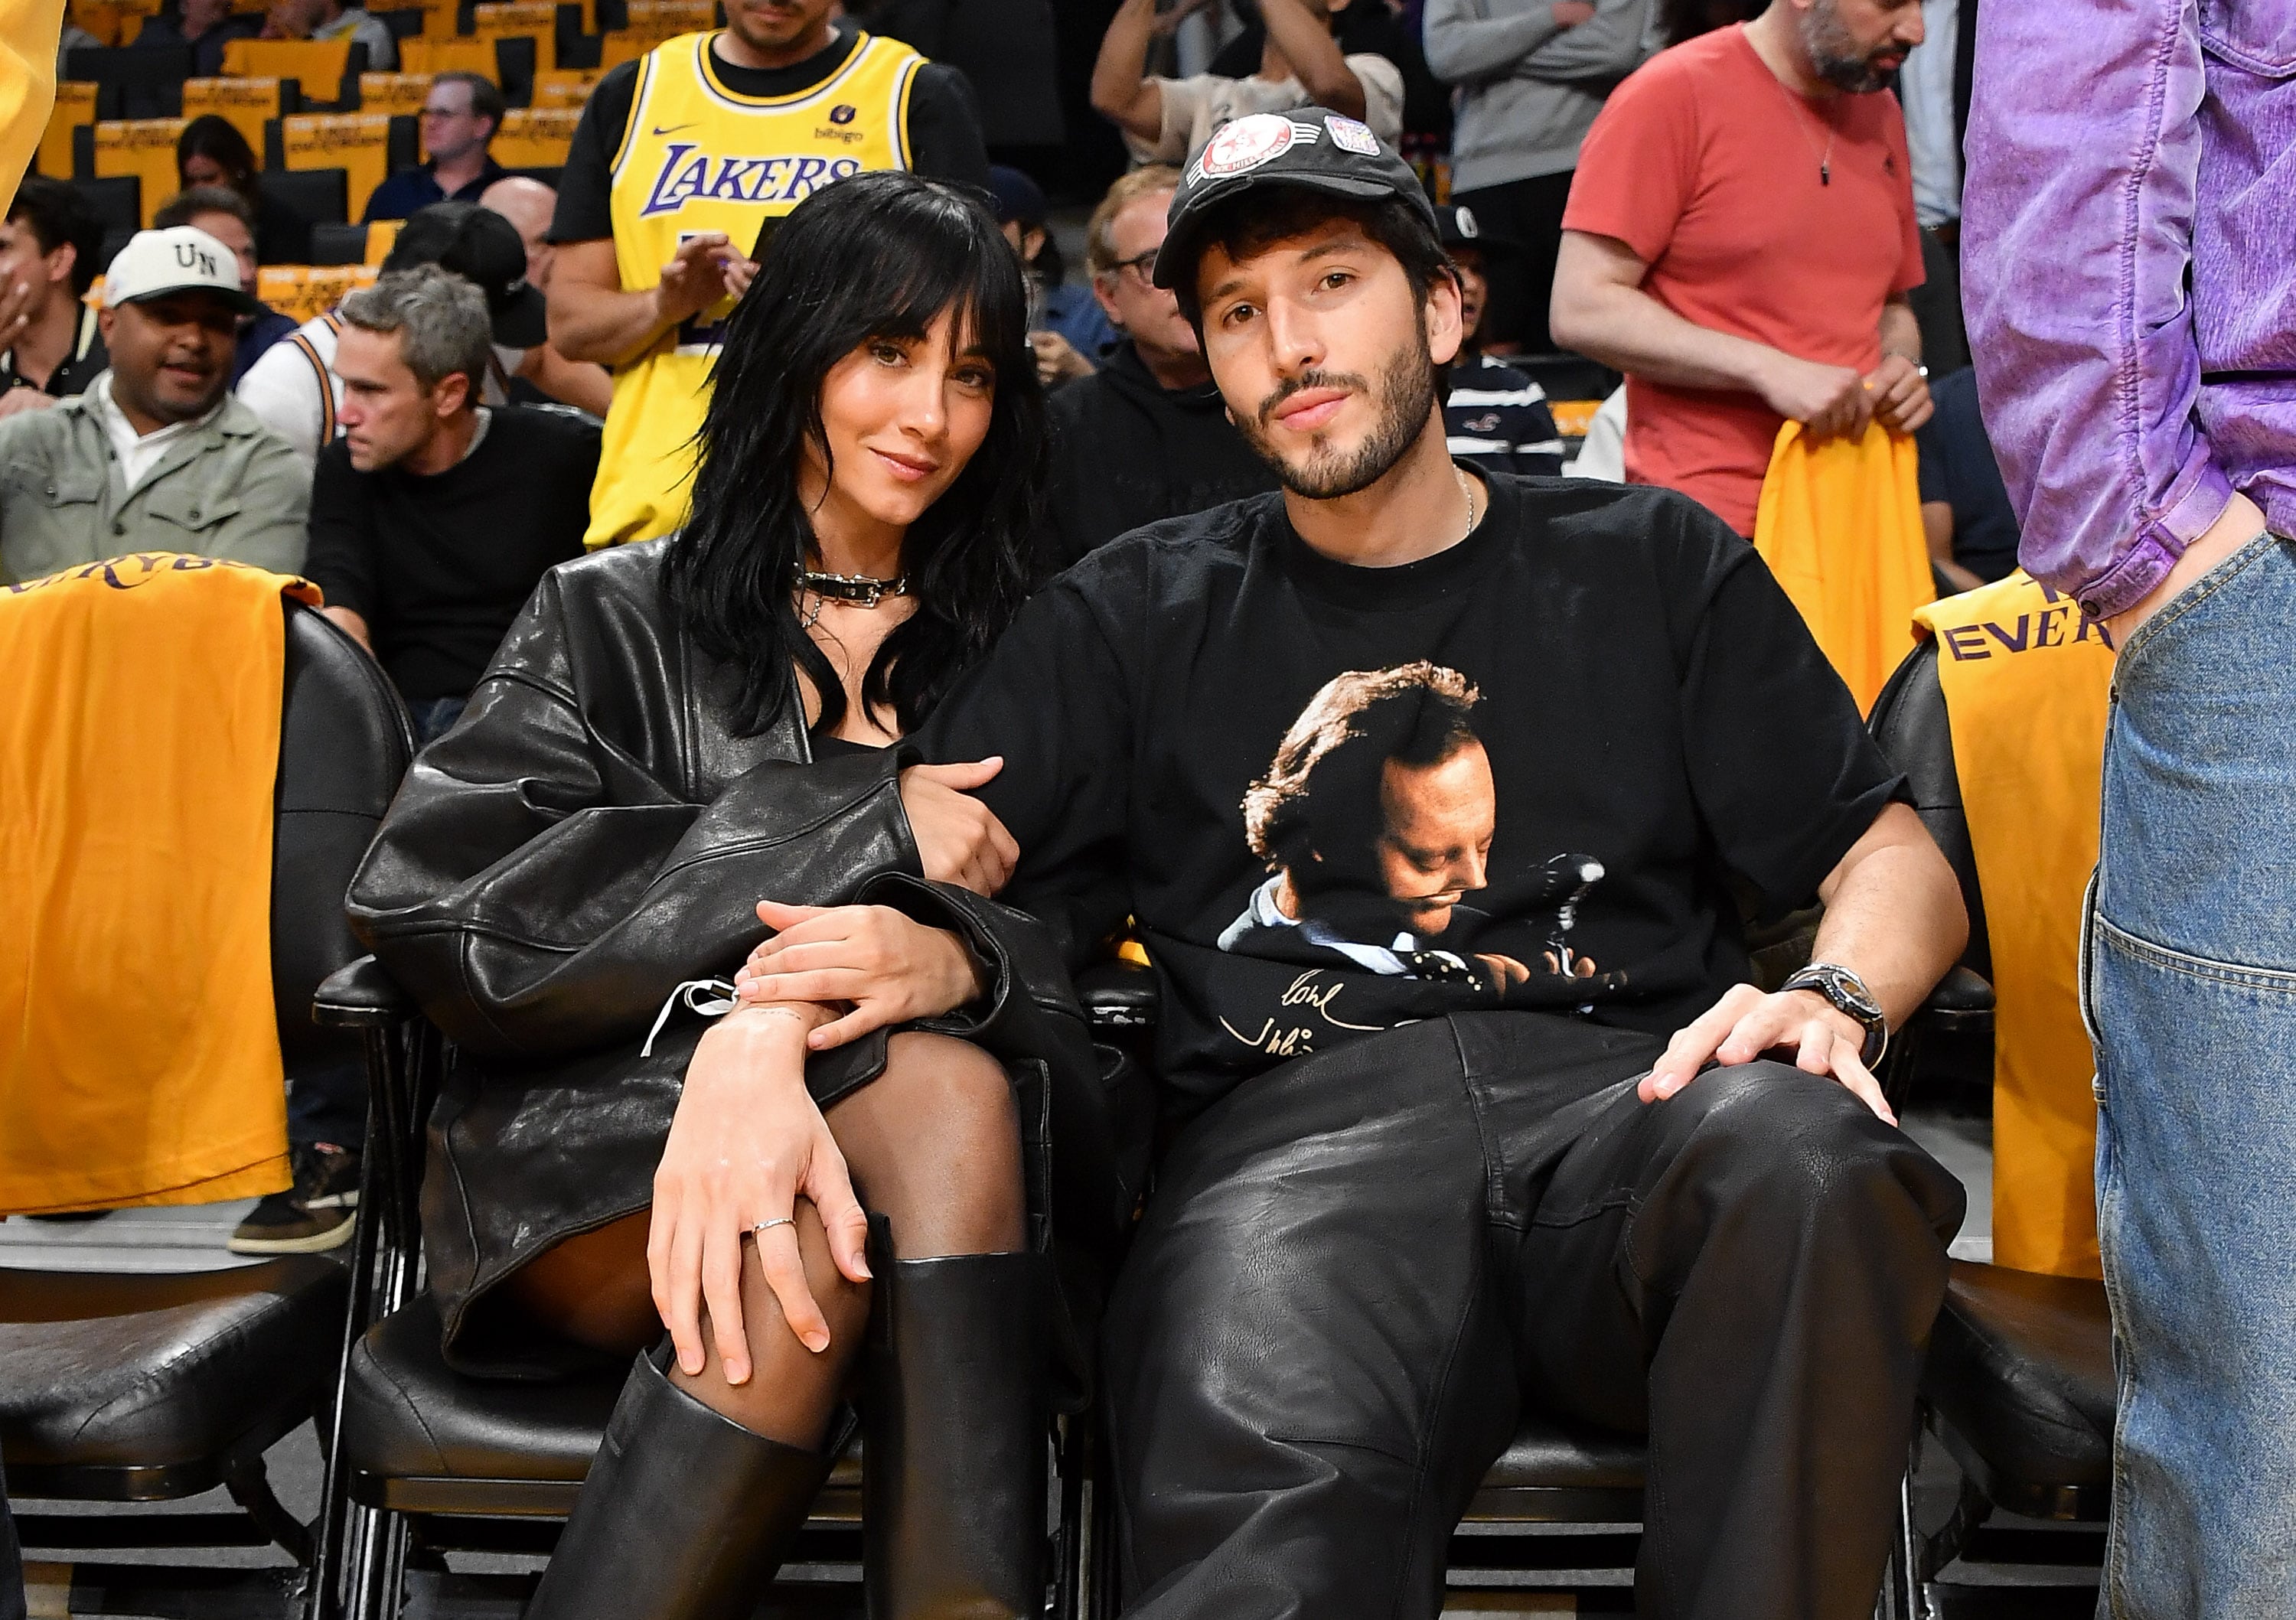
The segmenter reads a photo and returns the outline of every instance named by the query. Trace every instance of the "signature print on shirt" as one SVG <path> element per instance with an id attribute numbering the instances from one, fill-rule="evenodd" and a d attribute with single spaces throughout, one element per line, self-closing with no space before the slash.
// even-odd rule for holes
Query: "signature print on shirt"
<path id="1" fill-rule="evenodd" d="M 1451 982 L 1497 1001 L 1520 986 L 1580 980 L 1588 991 L 1615 988 L 1620 975 L 1604 975 L 1570 943 L 1579 907 L 1604 871 L 1591 855 L 1553 855 L 1535 873 L 1528 904 L 1552 911 L 1532 966 L 1520 955 L 1477 946 L 1499 920 L 1466 901 L 1488 885 L 1489 859 L 1499 821 L 1492 764 L 1472 723 L 1480 691 L 1458 672 L 1423 660 L 1385 669 L 1346 672 L 1327 682 L 1308 701 L 1283 737 L 1268 770 L 1243 796 L 1246 839 L 1271 872 L 1217 942 L 1229 953 L 1329 963 L 1392 978 Z M 1284 998 L 1350 1030 L 1332 1005 L 1342 986 L 1308 984 L 1308 974 Z M 1258 1047 L 1267 1037 L 1231 1027 L 1230 1034 Z"/>

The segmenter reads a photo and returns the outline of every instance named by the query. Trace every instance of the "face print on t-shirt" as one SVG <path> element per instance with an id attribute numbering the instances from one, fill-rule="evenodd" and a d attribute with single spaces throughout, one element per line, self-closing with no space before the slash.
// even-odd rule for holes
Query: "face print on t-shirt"
<path id="1" fill-rule="evenodd" d="M 1271 872 L 1218 939 L 1223 952 L 1464 985 L 1496 1002 L 1536 979 L 1551 1003 L 1557 980 L 1583 982 L 1587 991 L 1615 989 L 1622 981 L 1573 949 L 1570 935 L 1579 904 L 1604 873 L 1594 856 L 1565 852 L 1544 859 L 1532 898 L 1545 926 L 1519 918 L 1496 939 L 1492 917 L 1473 902 L 1487 887 L 1501 821 L 1490 757 L 1474 725 L 1479 690 L 1458 672 L 1423 660 L 1384 669 L 1345 672 L 1323 685 L 1287 730 L 1266 773 L 1251 784 L 1242 801 L 1247 844 Z"/>

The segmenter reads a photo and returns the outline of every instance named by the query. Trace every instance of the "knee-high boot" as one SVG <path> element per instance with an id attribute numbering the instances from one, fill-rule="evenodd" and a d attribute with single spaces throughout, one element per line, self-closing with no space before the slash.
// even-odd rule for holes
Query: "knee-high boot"
<path id="1" fill-rule="evenodd" d="M 1016 1253 L 876 1263 L 864 1411 L 864 1520 L 867 1612 L 872 1620 L 1005 1620 L 1041 1615 L 1044 1604 L 1052 1264 L 1046 1256 Z"/>
<path id="2" fill-rule="evenodd" d="M 655 1353 L 639 1357 L 616 1405 L 604 1440 L 527 1614 L 527 1620 L 747 1620 L 786 1556 L 840 1449 L 834 1439 L 817 1454 L 785 1445 L 748 1431 L 671 1384 Z"/>

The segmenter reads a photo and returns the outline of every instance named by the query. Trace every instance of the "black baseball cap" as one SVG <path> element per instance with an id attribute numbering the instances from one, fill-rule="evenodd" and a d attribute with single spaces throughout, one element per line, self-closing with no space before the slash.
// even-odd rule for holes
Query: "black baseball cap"
<path id="1" fill-rule="evenodd" d="M 1187 164 L 1168 214 L 1168 233 L 1154 263 L 1153 284 L 1168 290 L 1194 270 L 1206 215 L 1216 206 L 1244 192 L 1273 186 L 1292 186 L 1357 200 L 1402 200 L 1413 207 L 1432 233 L 1439 226 L 1434 209 L 1414 172 L 1361 120 L 1312 105 L 1283 112 L 1245 115 L 1219 126 Z"/>
<path id="2" fill-rule="evenodd" d="M 1502 233 L 1484 227 L 1468 206 L 1451 204 L 1435 208 L 1438 240 L 1447 251 L 1466 247 L 1486 252 L 1520 250 L 1520 244 Z"/>
<path id="3" fill-rule="evenodd" d="M 381 269 L 385 274 L 431 264 L 472 281 L 487 299 L 496 341 L 509 348 L 529 348 L 542 345 L 546 340 L 546 304 L 542 293 L 526 281 L 527 261 L 524 242 L 509 219 L 473 202 L 448 200 L 423 208 L 404 222 Z"/>

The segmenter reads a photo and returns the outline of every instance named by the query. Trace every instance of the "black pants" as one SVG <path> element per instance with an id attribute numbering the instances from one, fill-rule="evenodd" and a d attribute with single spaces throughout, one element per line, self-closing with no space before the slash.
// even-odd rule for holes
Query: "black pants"
<path id="1" fill-rule="evenodd" d="M 1446 1541 L 1488 1467 L 1512 1438 L 1521 1403 L 1651 1437 L 1637 1612 L 1710 1620 L 1869 1616 L 1888 1550 L 1923 1347 L 1944 1292 L 1947 1242 L 1963 1214 L 1959 1183 L 1835 1084 L 1770 1062 L 1707 1072 L 1669 1101 L 1644 1107 L 1633 1092 L 1660 1043 L 1540 1014 L 1493 1012 L 1418 1024 L 1283 1065 L 1247 1083 L 1181 1132 L 1168 1156 L 1105 1320 L 1105 1361 L 1128 1614 L 1155 1620 L 1435 1616 L 1442 1600 Z"/>
<path id="2" fill-rule="evenodd" d="M 1478 336 L 1486 346 L 1516 344 L 1525 353 L 1542 354 L 1556 350 L 1548 329 L 1548 314 L 1563 217 L 1573 174 L 1566 171 L 1454 194 L 1453 202 L 1471 209 L 1480 230 L 1513 242 L 1516 250 L 1485 254 L 1484 265 L 1489 299 Z"/>
<path id="3" fill-rule="evenodd" d="M 0 1620 L 23 1620 L 26 1614 L 26 1598 L 20 1548 L 6 1498 L 4 1483 L 0 1483 Z"/>
<path id="4" fill-rule="evenodd" d="M 1921 331 L 1923 361 L 1933 379 L 1939 379 L 1971 364 L 1961 306 L 1957 221 L 1947 228 L 1924 228 L 1921 233 L 1924 282 L 1906 295 Z"/>

